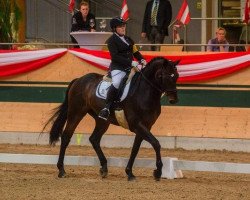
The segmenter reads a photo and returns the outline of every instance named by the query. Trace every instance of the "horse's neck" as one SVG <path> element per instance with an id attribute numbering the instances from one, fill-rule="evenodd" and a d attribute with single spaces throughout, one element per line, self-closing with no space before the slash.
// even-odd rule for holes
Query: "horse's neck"
<path id="1" fill-rule="evenodd" d="M 150 85 L 152 84 L 154 88 L 154 89 L 158 90 L 155 88 L 159 88 L 158 84 L 157 83 L 155 75 L 157 70 L 157 68 L 152 66 L 148 68 L 144 68 L 146 69 L 142 72 L 144 77 L 145 77 L 145 81 L 148 82 L 149 86 Z"/>
<path id="2" fill-rule="evenodd" d="M 153 98 L 153 100 L 158 101 L 160 100 L 162 93 L 155 79 L 155 73 L 153 69 L 145 71 L 143 71 L 141 76 L 140 78 L 138 91 L 143 95 L 146 95 L 146 93 L 149 97 L 144 96 L 146 97 L 143 99 L 148 98 Z"/>
<path id="3" fill-rule="evenodd" d="M 151 66 L 147 68 L 143 68 L 145 69 L 142 71 L 143 76 L 147 78 L 146 79 L 153 83 L 154 82 L 155 83 L 156 82 L 155 77 L 155 73 L 156 69 Z"/>

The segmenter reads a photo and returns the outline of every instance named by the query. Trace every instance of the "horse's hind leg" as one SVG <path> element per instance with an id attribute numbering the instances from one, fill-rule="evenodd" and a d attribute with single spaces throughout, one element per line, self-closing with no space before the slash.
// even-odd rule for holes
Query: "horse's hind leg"
<path id="1" fill-rule="evenodd" d="M 135 177 L 133 173 L 132 174 L 132 169 L 134 162 L 135 159 L 137 155 L 140 148 L 141 144 L 143 140 L 143 139 L 140 135 L 136 134 L 132 149 L 130 157 L 127 165 L 125 171 L 128 177 L 129 182 L 130 181 L 135 179 Z"/>
<path id="2" fill-rule="evenodd" d="M 101 166 L 100 171 L 100 175 L 104 178 L 106 177 L 108 173 L 107 160 L 100 146 L 100 142 L 103 135 L 105 133 L 109 126 L 109 123 L 103 120 L 102 120 L 96 116 L 94 116 L 96 123 L 96 125 L 92 134 L 89 139 L 100 161 Z"/>
<path id="3" fill-rule="evenodd" d="M 88 112 L 84 112 L 78 113 L 80 112 L 75 112 L 74 115 L 69 116 L 67 121 L 66 126 L 61 137 L 61 143 L 59 157 L 57 164 L 57 167 L 59 171 L 58 177 L 61 178 L 66 176 L 66 173 L 64 169 L 64 160 L 66 149 L 68 146 L 70 142 L 72 136 L 77 126 L 82 119 L 86 114 Z"/>

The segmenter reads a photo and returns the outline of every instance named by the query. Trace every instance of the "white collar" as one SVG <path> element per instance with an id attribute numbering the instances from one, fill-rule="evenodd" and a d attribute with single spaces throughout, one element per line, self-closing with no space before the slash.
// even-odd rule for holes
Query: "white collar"
<path id="1" fill-rule="evenodd" d="M 124 34 L 123 36 L 121 36 L 115 32 L 115 33 L 122 41 L 128 45 L 130 44 L 125 40 Z"/>

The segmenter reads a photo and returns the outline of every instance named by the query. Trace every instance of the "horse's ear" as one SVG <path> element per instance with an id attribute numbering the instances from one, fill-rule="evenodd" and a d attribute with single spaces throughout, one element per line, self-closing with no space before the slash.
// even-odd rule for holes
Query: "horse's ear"
<path id="1" fill-rule="evenodd" d="M 176 60 L 178 61 L 174 61 L 173 64 L 176 66 L 179 64 L 181 60 Z"/>

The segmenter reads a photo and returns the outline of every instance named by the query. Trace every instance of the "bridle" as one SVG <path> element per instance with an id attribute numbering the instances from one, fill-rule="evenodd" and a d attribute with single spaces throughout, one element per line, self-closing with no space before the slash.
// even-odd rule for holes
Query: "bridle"
<path id="1" fill-rule="evenodd" d="M 172 90 L 166 90 L 166 91 L 161 89 L 158 85 L 154 84 L 143 74 L 142 70 L 139 71 L 139 72 L 144 80 L 152 87 L 158 91 L 162 94 L 163 93 L 167 93 L 165 94 L 169 93 L 176 92 L 178 91 L 176 89 Z M 163 83 L 163 76 L 162 74 L 161 77 L 161 83 Z M 163 74 L 163 65 L 162 68 L 161 73 Z M 169 75 L 172 77 L 175 75 L 173 74 Z"/>

